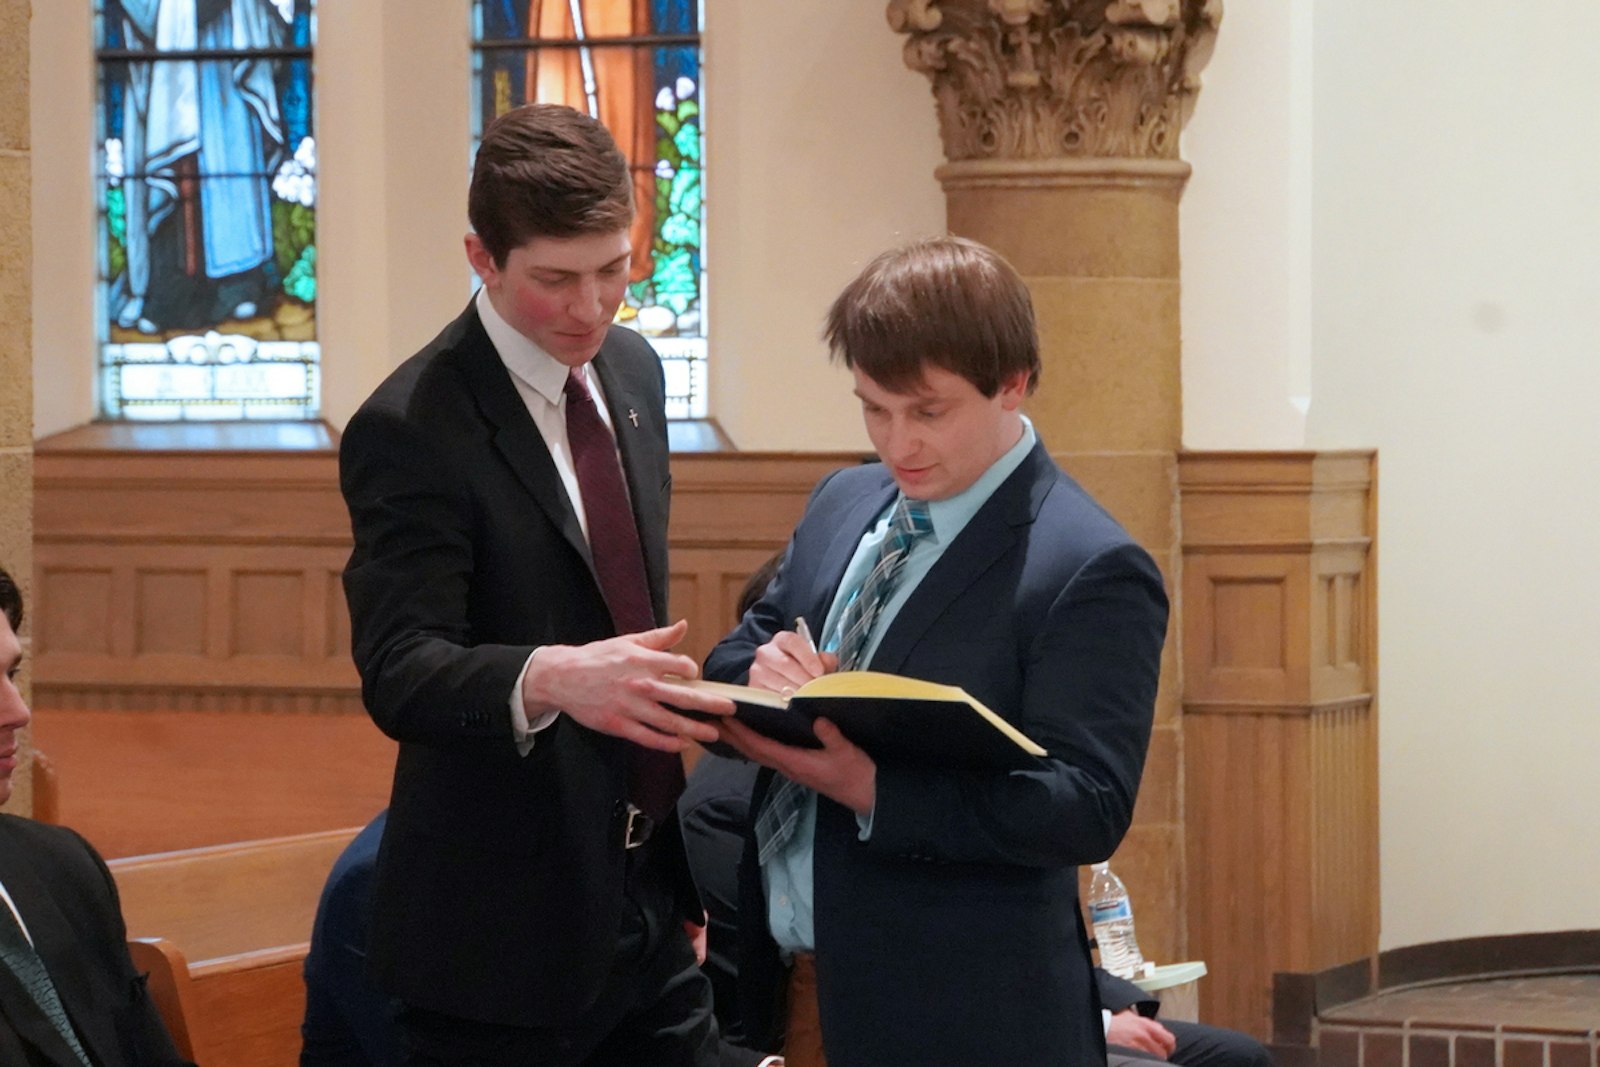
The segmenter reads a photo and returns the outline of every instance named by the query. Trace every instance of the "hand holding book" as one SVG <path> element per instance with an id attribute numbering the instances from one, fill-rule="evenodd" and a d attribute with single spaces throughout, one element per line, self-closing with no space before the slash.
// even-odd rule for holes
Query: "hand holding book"
<path id="1" fill-rule="evenodd" d="M 891 759 L 965 769 L 1026 769 L 1047 751 L 960 688 L 873 671 L 850 671 L 822 675 L 802 684 L 788 697 L 767 689 L 703 680 L 681 683 L 731 699 L 736 705 L 735 719 L 761 734 L 793 747 L 816 748 L 820 745 L 811 723 L 820 716 L 836 724 L 844 735 L 876 760 Z"/>

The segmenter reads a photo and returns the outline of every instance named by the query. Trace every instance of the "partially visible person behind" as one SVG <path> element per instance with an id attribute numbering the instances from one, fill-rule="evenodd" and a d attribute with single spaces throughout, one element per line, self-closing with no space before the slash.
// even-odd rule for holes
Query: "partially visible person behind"
<path id="1" fill-rule="evenodd" d="M 1192 1022 L 1158 1018 L 1160 1000 L 1133 983 L 1096 968 L 1096 981 L 1102 1006 L 1109 1014 L 1107 1036 L 1108 1054 L 1134 1060 L 1162 1061 L 1186 1067 L 1272 1067 L 1272 1060 L 1265 1047 L 1253 1038 L 1239 1031 Z"/>
<path id="2" fill-rule="evenodd" d="M 402 1062 L 393 1015 L 397 1005 L 379 990 L 367 971 L 367 942 L 371 925 L 373 871 L 388 813 L 386 809 L 358 833 L 335 861 L 319 899 L 304 970 L 307 1009 L 302 1024 L 301 1067 L 397 1067 Z"/>
<path id="3" fill-rule="evenodd" d="M 125 927 L 114 882 L 103 860 L 78 833 L 11 815 L 0 815 L 0 1064 L 35 1067 L 180 1067 L 184 1064 L 127 953 Z M 17 732 L 28 725 L 32 714 L 16 686 L 23 654 L 18 632 L 25 614 L 19 589 L 7 571 L 0 567 L 0 752 L 0 804 L 10 799 L 18 749 Z"/>

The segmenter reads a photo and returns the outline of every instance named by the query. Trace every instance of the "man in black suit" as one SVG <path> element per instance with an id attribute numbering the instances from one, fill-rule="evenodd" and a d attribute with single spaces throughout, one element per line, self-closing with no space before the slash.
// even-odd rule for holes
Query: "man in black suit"
<path id="1" fill-rule="evenodd" d="M 0 1063 L 44 1067 L 174 1067 L 184 1064 L 131 962 L 114 882 L 102 859 L 82 837 L 67 829 L 0 814 Z M 10 798 L 17 755 L 17 732 L 28 724 L 32 714 L 15 685 L 23 654 L 17 632 L 23 619 L 23 603 L 12 577 L 0 567 L 0 755 L 0 804 Z"/>
<path id="2" fill-rule="evenodd" d="M 669 676 L 694 676 L 694 662 L 670 651 L 685 629 L 666 620 L 668 476 L 663 371 L 643 338 L 611 325 L 629 277 L 632 182 L 626 161 L 601 125 L 568 108 L 537 104 L 501 115 L 485 132 L 472 174 L 466 256 L 484 284 L 462 315 L 379 386 L 348 424 L 341 444 L 341 482 L 356 542 L 344 577 L 365 704 L 380 728 L 400 742 L 389 818 L 376 867 L 370 965 L 384 991 L 398 999 L 403 1054 L 413 1063 L 714 1065 L 717 1035 L 690 933 L 703 922 L 671 804 L 681 788 L 684 738 L 713 739 L 716 731 L 663 705 L 727 714 L 732 704 L 674 685 Z"/>
<path id="3" fill-rule="evenodd" d="M 824 720 L 816 721 L 821 749 L 785 747 L 724 719 L 722 735 L 750 758 L 780 772 L 788 786 L 764 776 L 752 798 L 756 834 L 742 871 L 740 1005 L 756 1047 L 770 1047 L 781 1031 L 790 1067 L 849 1067 L 1083 1064 L 1104 1061 L 1105 1046 L 1077 893 L 1077 865 L 1110 857 L 1129 825 L 1149 737 L 1168 607 L 1162 579 L 1152 560 L 1088 494 L 1059 469 L 1019 408 L 1040 374 L 1038 343 L 1029 293 L 1014 269 L 990 249 L 958 238 L 938 238 L 881 255 L 843 290 L 827 316 L 830 347 L 852 372 L 869 437 L 883 462 L 836 471 L 815 489 L 772 586 L 706 660 L 706 676 L 782 691 L 835 668 L 866 668 L 960 686 L 1047 750 L 1028 771 L 978 772 L 872 758 Z M 820 650 L 806 639 L 802 618 L 813 628 Z"/>

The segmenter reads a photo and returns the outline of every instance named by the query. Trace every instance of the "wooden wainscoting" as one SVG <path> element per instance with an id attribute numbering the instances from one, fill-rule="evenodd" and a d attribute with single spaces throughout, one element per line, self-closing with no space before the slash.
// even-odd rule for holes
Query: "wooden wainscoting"
<path id="1" fill-rule="evenodd" d="M 339 578 L 350 550 L 348 518 L 337 484 L 337 437 L 322 424 L 222 425 L 93 424 L 39 441 L 35 460 L 36 542 L 33 618 L 34 701 L 40 709 L 360 712 L 359 682 L 350 659 L 348 615 Z M 733 605 L 749 574 L 784 543 L 816 481 L 829 470 L 861 460 L 859 454 L 725 454 L 677 455 L 671 529 L 671 613 L 691 620 L 684 651 L 700 660 L 732 624 Z"/>
<path id="2" fill-rule="evenodd" d="M 1272 976 L 1277 971 L 1313 972 L 1376 953 L 1379 927 L 1376 702 L 1375 456 L 1369 452 L 1184 454 L 1179 458 L 1183 532 L 1184 757 L 1190 950 L 1209 965 L 1201 994 L 1204 1019 L 1269 1037 Z"/>
<path id="3" fill-rule="evenodd" d="M 161 710 L 266 710 L 351 711 L 359 709 L 358 681 L 349 655 L 349 628 L 339 578 L 351 545 L 348 520 L 338 489 L 336 443 L 329 428 L 315 423 L 174 425 L 92 424 L 38 441 L 35 468 L 34 700 L 42 708 Z"/>

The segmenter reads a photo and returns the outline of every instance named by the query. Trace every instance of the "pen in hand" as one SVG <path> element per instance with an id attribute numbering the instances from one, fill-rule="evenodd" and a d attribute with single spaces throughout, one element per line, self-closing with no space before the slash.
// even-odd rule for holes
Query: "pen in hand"
<path id="1" fill-rule="evenodd" d="M 796 616 L 795 632 L 807 643 L 807 645 L 813 653 L 817 653 L 818 649 L 807 623 L 803 616 Z"/>

